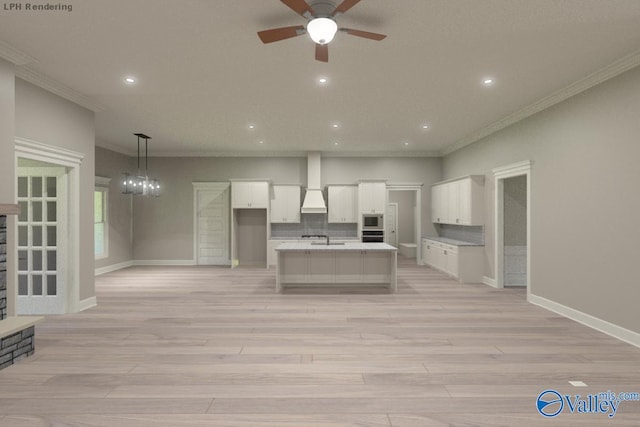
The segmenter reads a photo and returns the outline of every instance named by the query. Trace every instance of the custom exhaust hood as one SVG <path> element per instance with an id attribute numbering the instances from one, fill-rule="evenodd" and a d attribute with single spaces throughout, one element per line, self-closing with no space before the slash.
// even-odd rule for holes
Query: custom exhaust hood
<path id="1" fill-rule="evenodd" d="M 302 207 L 301 208 L 301 213 L 327 213 L 327 209 L 321 188 L 321 157 L 319 152 L 312 152 L 308 154 L 308 175 L 307 188 Z"/>

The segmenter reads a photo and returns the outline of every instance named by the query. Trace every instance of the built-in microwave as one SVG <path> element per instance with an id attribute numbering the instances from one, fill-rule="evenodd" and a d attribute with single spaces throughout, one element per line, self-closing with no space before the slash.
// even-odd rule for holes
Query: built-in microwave
<path id="1" fill-rule="evenodd" d="M 363 214 L 362 225 L 362 230 L 383 230 L 384 226 L 383 215 L 381 214 Z"/>

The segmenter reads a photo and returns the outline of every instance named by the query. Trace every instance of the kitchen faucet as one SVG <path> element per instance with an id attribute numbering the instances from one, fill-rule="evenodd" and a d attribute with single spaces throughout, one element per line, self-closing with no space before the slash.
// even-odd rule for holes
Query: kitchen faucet
<path id="1" fill-rule="evenodd" d="M 330 243 L 330 236 L 328 235 L 321 235 L 317 234 L 319 235 L 302 235 L 301 238 L 311 238 L 315 237 L 320 238 L 326 238 L 326 245 L 329 245 Z"/>

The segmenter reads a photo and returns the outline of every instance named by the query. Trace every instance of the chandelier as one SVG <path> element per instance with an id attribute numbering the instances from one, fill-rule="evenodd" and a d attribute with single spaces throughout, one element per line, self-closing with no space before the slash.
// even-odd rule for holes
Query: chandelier
<path id="1" fill-rule="evenodd" d="M 137 174 L 135 175 L 125 172 L 122 175 L 121 185 L 122 193 L 127 194 L 158 197 L 161 189 L 159 180 L 155 179 L 149 179 L 148 172 L 148 140 L 152 138 L 142 133 L 134 133 L 137 138 L 138 147 L 137 158 Z M 140 140 L 144 138 L 144 150 L 145 164 L 144 175 L 141 174 L 140 163 L 141 158 L 140 153 Z"/>

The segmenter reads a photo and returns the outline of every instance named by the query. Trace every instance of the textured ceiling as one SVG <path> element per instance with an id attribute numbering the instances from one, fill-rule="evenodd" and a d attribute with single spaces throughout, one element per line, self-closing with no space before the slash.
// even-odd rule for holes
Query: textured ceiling
<path id="1" fill-rule="evenodd" d="M 151 135 L 151 154 L 201 155 L 227 153 L 281 154 L 314 150 L 330 153 L 411 154 L 439 153 L 521 109 L 637 51 L 640 41 L 640 0 L 364 0 L 337 20 L 340 26 L 388 34 L 385 40 L 377 42 L 339 33 L 329 47 L 329 63 L 314 61 L 314 45 L 306 35 L 264 46 L 255 32 L 275 27 L 304 24 L 305 20 L 277 0 L 60 0 L 73 7 L 72 11 L 0 11 L 0 40 L 34 59 L 21 67 L 46 76 L 82 94 L 102 107 L 96 114 L 97 144 L 128 152 L 135 148 L 134 131 Z M 136 75 L 138 83 L 129 87 L 122 82 L 125 75 Z M 490 75 L 496 83 L 486 88 L 481 81 Z M 323 86 L 316 82 L 322 75 L 330 80 Z"/>

